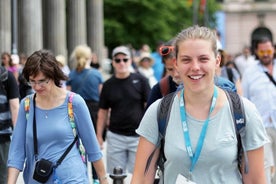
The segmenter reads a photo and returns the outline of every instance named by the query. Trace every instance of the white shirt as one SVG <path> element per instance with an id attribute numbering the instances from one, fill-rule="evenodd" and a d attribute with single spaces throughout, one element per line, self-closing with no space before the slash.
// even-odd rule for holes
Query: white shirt
<path id="1" fill-rule="evenodd" d="M 265 127 L 272 127 L 276 128 L 276 86 L 272 83 L 268 77 L 264 72 L 268 70 L 259 62 L 246 70 L 243 76 L 242 81 L 243 96 L 247 98 L 255 104 L 262 117 L 264 124 Z M 274 59 L 273 72 L 273 77 L 275 81 L 276 79 L 276 66 L 275 61 Z"/>

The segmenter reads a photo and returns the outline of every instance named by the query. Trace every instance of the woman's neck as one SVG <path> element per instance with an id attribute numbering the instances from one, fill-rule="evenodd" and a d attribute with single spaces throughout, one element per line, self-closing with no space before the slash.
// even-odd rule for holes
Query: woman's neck
<path id="1" fill-rule="evenodd" d="M 43 109 L 50 109 L 58 106 L 62 104 L 63 103 L 66 96 L 66 90 L 62 88 L 56 87 L 55 86 L 52 90 L 45 95 L 41 95 L 37 94 L 36 101 L 37 106 Z"/>
<path id="2" fill-rule="evenodd" d="M 204 120 L 207 118 L 209 113 L 213 97 L 214 92 L 214 88 L 211 89 L 201 93 L 197 93 L 185 91 L 184 92 L 185 107 L 187 112 L 191 115 L 197 119 Z"/>

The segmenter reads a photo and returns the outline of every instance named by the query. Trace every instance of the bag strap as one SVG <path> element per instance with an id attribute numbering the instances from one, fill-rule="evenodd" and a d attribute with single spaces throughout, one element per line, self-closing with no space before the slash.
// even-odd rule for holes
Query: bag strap
<path id="1" fill-rule="evenodd" d="M 266 70 L 265 73 L 274 85 L 276 86 L 276 82 L 272 76 L 273 75 L 269 74 Z"/>
<path id="2" fill-rule="evenodd" d="M 168 95 L 170 91 L 169 76 L 165 77 L 164 77 L 160 80 L 159 84 L 161 93 L 163 97 L 167 95 L 167 93 Z"/>
<path id="3" fill-rule="evenodd" d="M 34 150 L 35 160 L 37 160 L 38 154 L 37 138 L 36 121 L 35 104 L 36 104 L 35 100 L 36 96 L 36 94 L 35 92 L 33 99 L 34 114 L 33 117 L 33 135 L 34 139 L 33 140 L 34 146 Z M 66 156 L 70 151 L 75 143 L 78 139 L 78 135 L 76 135 L 74 140 L 73 141 L 69 146 L 56 163 L 55 167 L 56 167 L 61 164 L 61 163 Z"/>
<path id="4" fill-rule="evenodd" d="M 78 133 L 77 135 L 77 130 L 74 117 L 73 106 L 73 98 L 75 94 L 76 93 L 70 92 L 68 100 L 68 112 L 69 120 L 74 136 L 77 137 Z M 77 144 L 77 146 L 78 148 L 83 162 L 86 163 L 86 154 L 85 149 L 80 139 L 78 139 Z"/>
<path id="5" fill-rule="evenodd" d="M 236 133 L 238 141 L 238 164 L 240 172 L 241 172 L 242 157 L 244 156 L 245 165 L 244 170 L 245 173 L 248 173 L 249 166 L 248 165 L 248 159 L 246 151 L 244 145 L 245 135 L 246 117 L 245 119 L 244 107 L 240 97 L 237 93 L 229 91 L 225 91 L 230 105 L 230 107 L 234 121 Z"/>
<path id="6" fill-rule="evenodd" d="M 231 82 L 234 82 L 233 77 L 233 73 L 232 68 L 226 67 L 227 74 L 228 78 Z"/>
<path id="7" fill-rule="evenodd" d="M 164 138 L 166 129 L 170 114 L 171 113 L 167 113 L 170 112 L 173 100 L 172 100 L 177 93 L 173 92 L 163 97 L 158 106 L 157 115 L 158 128 L 159 132 L 159 136 L 158 141 L 159 143 L 155 148 L 149 157 L 146 164 L 145 170 L 145 174 L 148 170 L 152 159 L 157 149 L 160 148 L 160 154 L 158 158 L 157 164 L 163 172 L 164 168 L 161 163 L 164 162 L 165 162 L 164 149 L 163 150 L 164 144 Z"/>

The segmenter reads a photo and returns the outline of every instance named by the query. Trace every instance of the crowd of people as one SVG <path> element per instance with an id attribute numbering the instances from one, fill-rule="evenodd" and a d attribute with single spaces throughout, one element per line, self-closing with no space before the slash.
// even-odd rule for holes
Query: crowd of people
<path id="1" fill-rule="evenodd" d="M 239 183 L 276 184 L 275 174 L 276 156 L 276 75 L 275 52 L 273 41 L 265 37 L 258 39 L 255 48 L 245 46 L 239 55 L 233 57 L 218 44 L 217 32 L 212 29 L 195 25 L 182 30 L 168 42 L 158 42 L 152 51 L 147 44 L 143 44 L 139 50 L 134 50 L 125 45 L 119 45 L 112 50 L 110 61 L 112 72 L 108 78 L 103 77 L 105 71 L 101 70 L 101 63 L 88 45 L 77 45 L 70 57 L 71 69 L 65 56 L 55 55 L 47 50 L 38 50 L 29 56 L 21 55 L 17 57 L 7 52 L 1 53 L 0 88 L 1 105 L 0 112 L 0 184 L 15 184 L 22 170 L 25 183 L 88 183 L 91 178 L 94 184 L 103 184 L 108 183 L 107 173 L 112 173 L 115 167 L 121 167 L 125 173 L 131 173 L 131 184 L 158 183 L 230 183 Z M 235 127 L 232 107 L 227 96 L 228 91 L 237 93 L 241 101 L 246 122 L 242 140 L 243 152 L 241 166 L 239 165 L 238 146 L 240 142 Z M 162 99 L 169 94 L 174 94 L 170 102 L 165 135 L 161 142 L 159 124 L 159 109 Z M 162 175 L 158 175 L 158 163 L 162 153 L 165 157 Z M 87 162 L 91 162 L 92 178 L 87 174 Z M 106 141 L 106 165 L 104 164 L 102 150 Z"/>

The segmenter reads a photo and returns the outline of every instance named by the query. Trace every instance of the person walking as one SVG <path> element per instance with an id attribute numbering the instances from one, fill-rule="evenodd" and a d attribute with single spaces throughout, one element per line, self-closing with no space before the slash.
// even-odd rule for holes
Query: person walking
<path id="1" fill-rule="evenodd" d="M 276 62 L 273 56 L 275 52 L 274 47 L 272 41 L 268 38 L 264 37 L 256 42 L 255 52 L 258 58 L 258 60 L 252 66 L 245 70 L 243 75 L 242 82 L 243 96 L 247 98 L 255 104 L 257 108 L 260 113 L 265 127 L 270 140 L 270 143 L 265 146 L 265 155 L 266 171 L 266 175 L 268 179 L 267 184 L 271 183 L 272 177 L 275 173 L 276 155 L 276 81 Z M 272 183 L 276 184 L 276 178 Z"/>
<path id="2" fill-rule="evenodd" d="M 216 43 L 216 36 L 212 30 L 206 27 L 193 26 L 183 30 L 177 35 L 174 43 L 175 47 L 176 61 L 175 66 L 185 87 L 177 92 L 173 99 L 172 103 L 164 140 L 164 152 L 166 159 L 164 165 L 164 171 L 161 180 L 166 184 L 179 182 L 192 184 L 197 183 L 201 184 L 222 183 L 240 184 L 241 183 L 265 183 L 265 179 L 263 159 L 263 146 L 268 140 L 259 114 L 253 103 L 246 99 L 241 97 L 242 102 L 244 106 L 247 122 L 245 129 L 246 141 L 244 146 L 249 168 L 248 173 L 243 169 L 244 163 L 240 173 L 238 164 L 237 141 L 235 126 L 229 103 L 225 91 L 215 85 L 214 79 L 216 70 L 219 66 L 220 62 L 220 56 L 218 55 Z M 160 137 L 159 136 L 157 111 L 160 100 L 157 100 L 147 109 L 138 129 L 136 131 L 140 136 L 137 152 L 134 171 L 131 184 L 153 183 L 156 167 L 156 162 L 160 148 L 156 151 L 146 171 L 148 158 L 155 149 Z"/>
<path id="3" fill-rule="evenodd" d="M 92 161 L 97 172 L 101 184 L 108 183 L 102 157 L 103 156 L 99 146 L 91 119 L 85 102 L 81 96 L 68 91 L 61 87 L 61 81 L 68 79 L 61 69 L 54 55 L 50 52 L 46 50 L 40 50 L 34 52 L 27 60 L 23 70 L 23 74 L 36 93 L 26 97 L 21 101 L 17 120 L 9 152 L 8 163 L 8 184 L 15 184 L 18 178 L 19 172 L 23 170 L 24 182 L 29 184 L 42 183 L 41 177 L 44 173 L 50 173 L 48 178 L 43 183 L 89 183 L 87 168 L 82 159 L 76 141 L 81 140 L 86 151 L 88 161 Z M 39 174 L 40 170 L 43 174 Z"/>
<path id="4" fill-rule="evenodd" d="M 100 72 L 96 69 L 90 67 L 92 52 L 89 46 L 84 45 L 80 45 L 75 48 L 73 54 L 74 58 L 77 63 L 76 65 L 77 67 L 69 74 L 69 78 L 66 84 L 67 85 L 67 89 L 79 94 L 84 100 L 89 110 L 90 116 L 92 120 L 93 124 L 95 128 L 97 127 L 96 122 L 97 124 L 97 115 L 99 107 L 99 98 L 103 83 L 103 78 Z M 95 184 L 99 183 L 98 179 L 97 174 L 94 167 L 92 162 L 91 164 L 93 181 Z"/>
<path id="5" fill-rule="evenodd" d="M 12 129 L 13 129 L 16 123 L 18 111 L 19 109 L 19 90 L 16 79 L 15 78 L 13 74 L 4 67 L 0 65 L 0 99 L 1 97 L 0 106 L 0 184 L 6 184 L 7 182 L 7 165 L 8 155 L 11 138 L 12 133 L 13 133 Z"/>
<path id="6" fill-rule="evenodd" d="M 136 151 L 139 138 L 135 131 L 136 130 L 143 115 L 150 90 L 149 83 L 145 77 L 138 73 L 131 73 L 129 69 L 132 61 L 129 48 L 122 46 L 117 46 L 112 53 L 112 64 L 115 70 L 115 74 L 111 78 L 104 82 L 100 97 L 97 127 L 97 137 L 101 146 L 103 146 L 103 134 L 106 122 L 109 121 L 108 129 L 106 135 L 106 143 L 107 147 L 106 149 L 107 171 L 112 174 L 115 167 L 122 167 L 123 171 L 126 172 L 132 173 L 134 165 Z"/>

